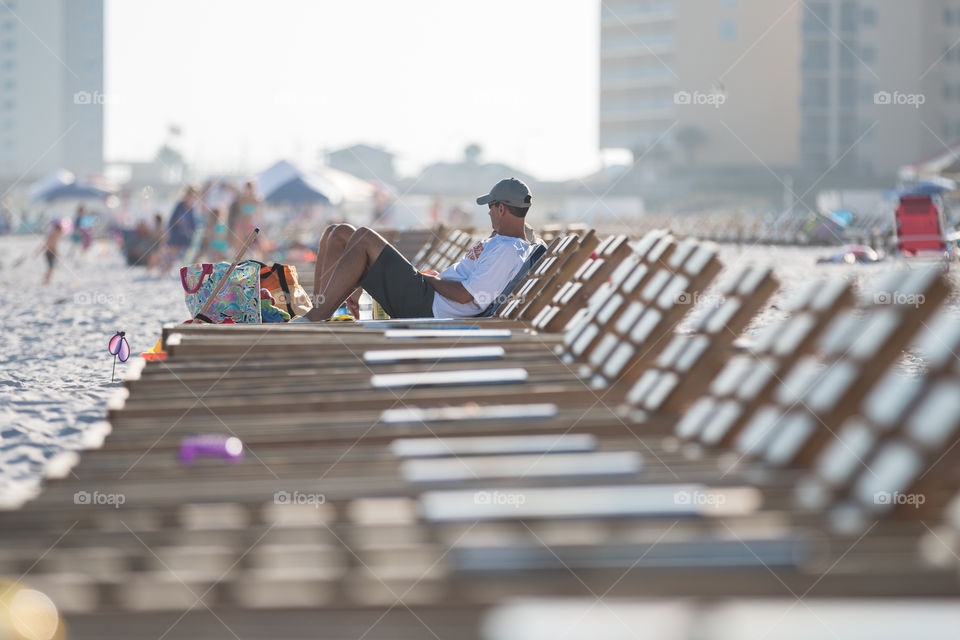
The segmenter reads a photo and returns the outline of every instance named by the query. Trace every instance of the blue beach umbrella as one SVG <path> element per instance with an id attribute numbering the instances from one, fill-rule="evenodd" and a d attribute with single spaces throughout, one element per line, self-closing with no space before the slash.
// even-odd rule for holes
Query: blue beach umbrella
<path id="1" fill-rule="evenodd" d="M 58 170 L 45 178 L 38 181 L 29 189 L 28 194 L 31 199 L 35 201 L 51 202 L 56 200 L 71 199 L 103 199 L 113 194 L 111 191 L 96 186 L 91 183 L 77 180 L 71 172 L 64 170 Z"/>
<path id="2" fill-rule="evenodd" d="M 55 200 L 72 199 L 103 199 L 111 195 L 111 192 L 86 183 L 75 182 L 60 186 L 44 193 L 36 199 L 46 202 L 50 202 Z"/>
<path id="3" fill-rule="evenodd" d="M 953 191 L 957 189 L 958 185 L 956 181 L 938 176 L 934 176 L 917 182 L 901 190 L 899 195 L 903 196 L 910 195 L 923 195 L 928 196 L 939 195 L 943 193 Z"/>
<path id="4" fill-rule="evenodd" d="M 256 177 L 262 198 L 267 204 L 288 204 L 295 205 L 318 204 L 338 204 L 341 198 L 338 191 L 319 176 L 302 170 L 287 161 L 279 161 Z"/>
<path id="5" fill-rule="evenodd" d="M 331 200 L 320 185 L 312 184 L 309 178 L 305 176 L 297 176 L 272 190 L 270 193 L 264 194 L 264 201 L 271 204 L 279 204 L 283 203 L 296 205 L 309 204 L 330 204 Z"/>

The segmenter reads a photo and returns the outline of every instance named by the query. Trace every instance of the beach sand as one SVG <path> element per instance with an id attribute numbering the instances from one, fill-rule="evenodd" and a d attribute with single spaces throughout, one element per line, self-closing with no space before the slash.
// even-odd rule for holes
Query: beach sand
<path id="1" fill-rule="evenodd" d="M 41 286 L 46 264 L 41 256 L 32 256 L 41 239 L 34 236 L 0 237 L 0 276 L 4 284 L 0 292 L 0 305 L 5 315 L 0 336 L 0 503 L 16 501 L 36 490 L 47 460 L 62 451 L 84 449 L 103 437 L 106 398 L 121 385 L 122 376 L 134 357 L 127 364 L 117 363 L 117 382 L 110 383 L 114 357 L 107 352 L 107 342 L 117 330 L 125 330 L 133 355 L 153 347 L 163 323 L 187 319 L 188 315 L 179 283 L 172 274 L 165 278 L 147 277 L 143 267 L 128 268 L 117 247 L 106 241 L 96 243 L 84 255 L 68 240 L 60 241 L 61 256 L 49 286 Z M 23 255 L 31 255 L 18 266 L 12 266 Z"/>
<path id="2" fill-rule="evenodd" d="M 113 358 L 107 351 L 107 341 L 118 330 L 125 330 L 134 357 L 153 346 L 164 323 L 182 321 L 188 317 L 179 280 L 173 271 L 165 277 L 148 277 L 143 267 L 128 268 L 115 245 L 104 240 L 94 245 L 87 254 L 70 257 L 71 244 L 67 239 L 60 244 L 63 257 L 49 287 L 41 286 L 45 265 L 41 257 L 30 257 L 17 267 L 11 266 L 20 257 L 35 250 L 40 241 L 37 237 L 0 237 L 0 276 L 5 284 L 0 291 L 0 304 L 6 313 L 0 338 L 0 503 L 17 503 L 38 490 L 47 461 L 58 453 L 96 446 L 105 433 L 105 406 L 109 395 L 119 387 L 128 364 L 117 364 L 117 382 L 110 381 Z M 826 277 L 851 279 L 862 285 L 892 268 L 906 268 L 901 260 L 875 265 L 816 265 L 816 257 L 830 254 L 832 249 L 729 245 L 721 248 L 721 258 L 728 268 L 744 262 L 773 265 L 783 287 L 772 304 L 749 328 L 748 336 L 782 315 L 783 297 L 809 281 Z M 923 369 L 917 354 L 906 354 L 900 366 L 907 375 Z M 958 267 L 953 268 L 951 278 L 956 280 Z M 956 299 L 950 305 L 959 308 Z"/>

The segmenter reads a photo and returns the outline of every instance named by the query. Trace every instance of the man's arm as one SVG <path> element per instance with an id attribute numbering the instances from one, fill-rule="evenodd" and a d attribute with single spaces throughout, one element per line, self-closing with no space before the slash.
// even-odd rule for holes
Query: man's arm
<path id="1" fill-rule="evenodd" d="M 460 282 L 451 280 L 445 280 L 435 276 L 424 274 L 425 279 L 435 290 L 439 294 L 455 302 L 462 303 L 467 303 L 471 302 L 475 299 Z"/>

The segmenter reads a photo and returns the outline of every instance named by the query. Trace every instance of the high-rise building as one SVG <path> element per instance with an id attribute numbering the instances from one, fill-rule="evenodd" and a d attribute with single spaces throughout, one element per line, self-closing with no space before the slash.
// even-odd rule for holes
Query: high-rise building
<path id="1" fill-rule="evenodd" d="M 25 181 L 45 175 L 58 168 L 66 168 L 81 176 L 102 171 L 103 161 L 104 59 L 103 55 L 104 27 L 103 0 L 5 0 L 0 5 L 0 179 Z"/>
<path id="2" fill-rule="evenodd" d="M 671 151 L 676 159 L 706 165 L 742 166 L 759 164 L 795 166 L 798 157 L 800 34 L 802 3 L 771 0 L 604 0 L 601 6 L 600 147 L 629 149 L 637 156 L 653 149 Z"/>
<path id="3" fill-rule="evenodd" d="M 765 165 L 801 168 L 814 177 L 828 173 L 844 176 L 892 176 L 900 166 L 935 155 L 960 139 L 960 0 L 740 0 L 603 0 L 601 19 L 600 148 L 628 148 L 638 155 L 653 146 L 670 151 L 675 160 L 715 166 Z"/>
<path id="4" fill-rule="evenodd" d="M 801 138 L 801 164 L 810 171 L 833 170 L 843 174 L 888 176 L 905 164 L 936 154 L 960 138 L 960 3 L 956 0 L 916 0 L 908 3 L 891 0 L 808 0 L 803 23 L 803 86 Z"/>

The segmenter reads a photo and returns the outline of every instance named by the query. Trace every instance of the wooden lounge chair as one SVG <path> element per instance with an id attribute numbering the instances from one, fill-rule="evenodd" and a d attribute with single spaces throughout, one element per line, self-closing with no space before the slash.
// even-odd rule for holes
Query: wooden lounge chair
<path id="1" fill-rule="evenodd" d="M 850 309 L 856 303 L 851 285 L 841 279 L 827 282 L 814 282 L 803 288 L 786 303 L 787 318 L 770 323 L 756 343 L 731 356 L 722 370 L 712 382 L 707 394 L 695 402 L 676 425 L 675 434 L 683 440 L 693 439 L 708 447 L 726 448 L 731 446 L 749 417 L 772 397 L 783 375 L 801 358 L 812 354 L 817 342 L 829 323 L 842 311 Z"/>
<path id="2" fill-rule="evenodd" d="M 769 268 L 747 266 L 732 273 L 716 292 L 719 301 L 700 316 L 689 333 L 675 334 L 659 354 L 651 367 L 645 370 L 627 396 L 627 401 L 649 411 L 665 412 L 678 416 L 703 394 L 732 354 L 734 342 L 760 310 L 766 306 L 778 286 Z M 643 365 L 642 359 L 632 366 Z"/>
<path id="3" fill-rule="evenodd" d="M 771 404 L 760 408 L 737 439 L 736 447 L 742 454 L 761 456 L 770 465 L 808 464 L 833 437 L 832 431 L 854 414 L 863 397 L 897 359 L 948 295 L 949 285 L 937 269 L 891 272 L 868 298 L 869 303 L 862 314 L 850 311 L 839 314 L 830 324 L 818 342 L 817 349 L 825 363 L 811 357 L 799 360 L 784 376 Z M 881 293 L 890 293 L 891 297 L 888 303 Z"/>
<path id="4" fill-rule="evenodd" d="M 884 521 L 865 536 L 831 524 L 888 516 L 863 499 L 871 489 L 939 493 L 924 517 L 941 519 L 943 498 L 958 490 L 948 465 L 926 477 L 898 475 L 904 461 L 931 462 L 957 430 L 958 375 L 951 357 L 934 362 L 915 393 L 902 392 L 890 374 L 898 354 L 925 325 L 950 291 L 940 279 L 915 275 L 883 285 L 925 300 L 920 306 L 870 304 L 861 315 L 861 334 L 842 311 L 849 288 L 822 289 L 797 308 L 782 331 L 759 350 L 791 373 L 812 353 L 841 368 L 849 362 L 869 382 L 845 384 L 848 396 L 832 404 L 820 382 L 790 387 L 811 408 L 795 411 L 780 399 L 780 382 L 756 405 L 848 422 L 863 416 L 874 439 L 865 453 L 881 472 L 879 481 L 854 468 L 847 480 L 820 490 L 836 446 L 829 438 L 811 450 L 810 458 L 756 455 L 725 477 L 717 457 L 678 455 L 660 446 L 662 430 L 643 440 L 644 427 L 699 400 L 667 394 L 655 405 L 649 393 L 634 392 L 650 421 L 602 408 L 577 375 L 540 390 L 523 382 L 507 406 L 484 403 L 481 386 L 449 396 L 412 393 L 387 407 L 390 390 L 367 390 L 368 401 L 311 412 L 291 410 L 312 402 L 306 394 L 283 395 L 283 366 L 312 357 L 325 363 L 310 374 L 316 388 L 355 385 L 364 366 L 381 375 L 450 371 L 444 356 L 415 348 L 364 347 L 359 360 L 340 367 L 322 356 L 338 338 L 333 333 L 297 334 L 298 351 L 270 332 L 243 358 L 240 344 L 211 337 L 182 343 L 163 367 L 146 366 L 125 407 L 113 414 L 114 435 L 32 503 L 0 521 L 0 572 L 30 575 L 68 613 L 123 622 L 133 612 L 152 612 L 141 630 L 153 634 L 158 612 L 170 612 L 169 622 L 192 608 L 210 607 L 218 617 L 256 608 L 264 622 L 323 608 L 345 630 L 344 619 L 402 603 L 418 616 L 456 609 L 471 630 L 481 609 L 513 597 L 581 595 L 584 588 L 613 596 L 766 597 L 781 590 L 831 596 L 960 595 L 955 566 L 926 566 L 916 545 L 920 523 Z M 569 319 L 557 354 L 534 339 L 470 345 L 477 369 L 524 362 L 532 376 L 559 354 L 599 386 L 625 380 L 636 391 L 647 372 L 685 374 L 714 400 L 730 397 L 718 381 L 733 376 L 726 367 L 708 381 L 751 313 L 761 307 L 775 285 L 765 269 L 736 270 L 719 289 L 727 298 L 695 322 L 689 340 L 673 330 L 685 297 L 708 289 L 720 262 L 670 238 L 656 241 L 670 257 L 647 263 L 638 255 L 625 257 L 602 278 L 582 272 L 575 284 L 592 291 Z M 210 459 L 182 468 L 174 462 L 180 436 L 195 430 L 234 431 L 250 446 L 247 458 L 237 465 Z M 205 409 L 192 410 L 176 384 L 194 391 L 203 405 L 214 377 L 245 380 Z M 581 361 L 573 346 L 590 325 L 596 327 L 591 356 L 615 339 L 606 356 Z M 77 503 L 75 495 L 96 492 L 126 497 L 123 505 Z M 651 308 L 663 316 L 634 341 L 633 329 Z M 234 362 L 203 351 L 216 342 L 231 349 Z M 707 411 L 689 435 L 703 435 L 716 411 Z M 955 352 L 960 331 L 936 336 Z M 704 337 L 689 369 L 682 355 Z M 624 356 L 627 344 L 634 353 L 657 352 L 657 358 Z M 797 323 L 807 312 L 822 319 Z M 855 430 L 845 444 L 858 447 Z M 459 349 L 452 340 L 438 349 Z"/>
<path id="5" fill-rule="evenodd" d="M 574 235 L 556 236 L 548 247 L 547 252 L 538 264 L 506 299 L 497 315 L 500 319 L 532 319 L 541 307 L 540 300 L 555 293 L 556 288 L 571 278 L 577 269 L 589 259 L 599 243 L 594 232 L 590 230 L 581 237 Z"/>

